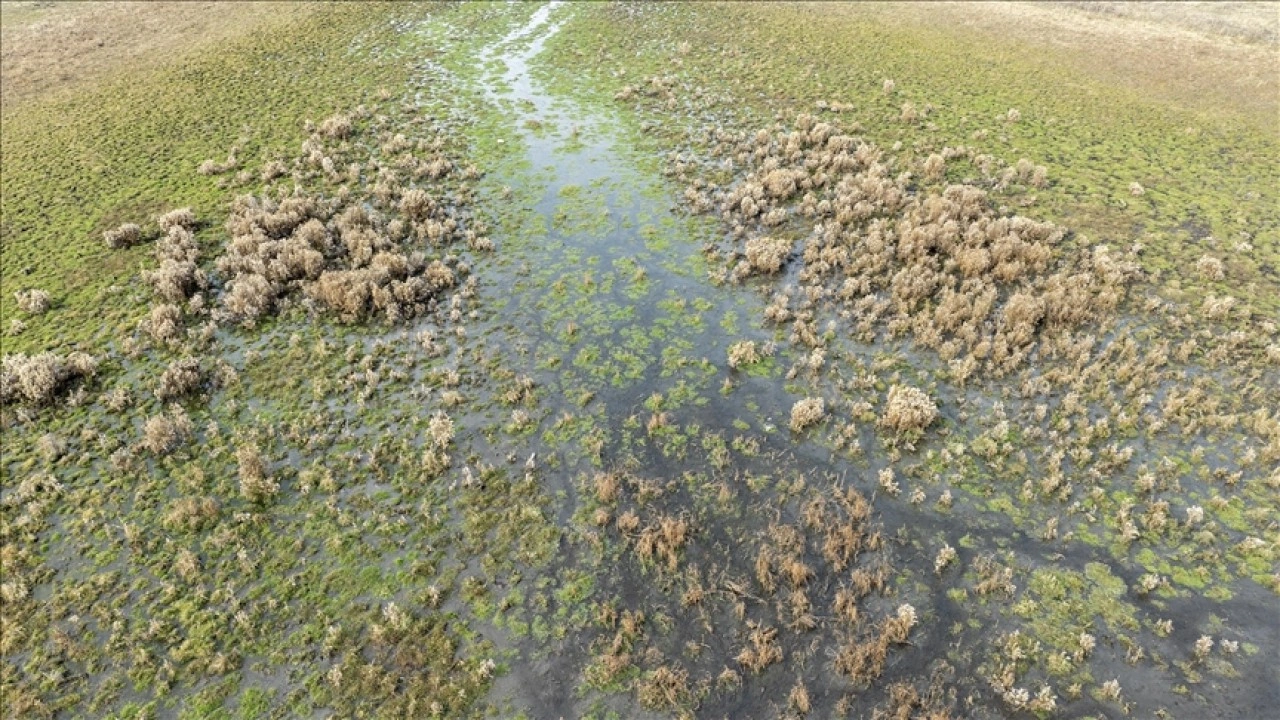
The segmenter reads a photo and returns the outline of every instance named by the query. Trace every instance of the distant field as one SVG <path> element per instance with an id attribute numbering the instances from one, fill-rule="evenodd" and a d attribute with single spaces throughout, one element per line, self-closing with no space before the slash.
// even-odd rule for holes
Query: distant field
<path id="1" fill-rule="evenodd" d="M 269 30 L 274 25 L 295 21 L 323 7 L 321 3 L 256 2 L 252 3 L 186 2 L 120 2 L 100 3 L 0 2 L 0 98 L 5 108 L 53 93 L 66 93 L 123 73 L 132 75 L 191 56 L 208 52 L 242 35 Z"/>

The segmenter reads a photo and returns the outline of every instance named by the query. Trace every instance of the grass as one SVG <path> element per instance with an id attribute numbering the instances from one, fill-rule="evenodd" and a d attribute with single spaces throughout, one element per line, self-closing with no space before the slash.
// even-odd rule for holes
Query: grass
<path id="1" fill-rule="evenodd" d="M 52 295 L 52 309 L 17 335 L 4 338 L 7 352 L 36 348 L 104 348 L 130 329 L 144 304 L 132 279 L 150 254 L 147 245 L 119 252 L 107 249 L 101 233 L 125 222 L 144 221 L 179 204 L 192 206 L 203 224 L 197 239 L 208 248 L 225 212 L 226 191 L 193 170 L 205 160 L 225 158 L 234 145 L 244 165 L 255 166 L 263 159 L 292 149 L 305 119 L 318 120 L 371 98 L 378 86 L 404 84 L 409 68 L 391 52 L 398 41 L 392 23 L 422 16 L 430 7 L 402 8 L 388 15 L 384 6 L 351 4 L 264 17 L 259 24 L 196 52 L 176 55 L 123 76 L 111 74 L 68 91 L 32 97 L 4 106 L 1 151 L 5 156 L 0 278 L 7 289 L 40 288 Z M 6 327 L 15 315 L 12 292 L 5 292 L 0 309 Z M 361 37 L 365 47 L 382 46 L 382 53 L 351 49 L 352 37 Z"/>

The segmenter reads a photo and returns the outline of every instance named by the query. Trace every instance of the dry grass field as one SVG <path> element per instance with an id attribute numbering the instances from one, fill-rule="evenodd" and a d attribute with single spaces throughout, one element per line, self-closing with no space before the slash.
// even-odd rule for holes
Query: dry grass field
<path id="1" fill-rule="evenodd" d="M 1280 9 L 1272 2 L 1174 2 L 950 3 L 876 5 L 871 13 L 849 5 L 844 10 L 865 16 L 881 10 L 893 22 L 905 22 L 998 43 L 1010 39 L 1046 50 L 1040 62 L 1067 64 L 1075 74 L 1124 89 L 1143 97 L 1207 115 L 1244 118 L 1274 132 L 1280 90 Z"/>
<path id="2" fill-rule="evenodd" d="M 135 73 L 173 62 L 180 57 L 200 54 L 242 35 L 292 21 L 318 9 L 319 3 L 258 2 L 250 3 L 200 2 L 114 2 L 94 3 L 22 1 L 4 1 L 0 7 L 0 102 L 7 108 L 48 94 L 73 92 L 79 87 L 125 73 Z"/>

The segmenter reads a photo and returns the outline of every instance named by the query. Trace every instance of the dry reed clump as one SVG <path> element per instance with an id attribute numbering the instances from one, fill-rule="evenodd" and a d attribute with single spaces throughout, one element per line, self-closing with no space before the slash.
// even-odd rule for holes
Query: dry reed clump
<path id="1" fill-rule="evenodd" d="M 790 427 L 792 431 L 799 432 L 812 425 L 822 420 L 826 412 L 824 398 L 806 398 L 796 402 L 793 406 L 790 413 Z"/>
<path id="2" fill-rule="evenodd" d="M 93 377 L 97 372 L 98 360 L 92 356 L 82 352 L 75 352 L 65 356 L 47 352 L 36 355 L 16 354 L 4 356 L 0 363 L 0 404 L 24 403 L 34 406 L 49 404 L 57 396 L 67 390 L 75 381 Z"/>
<path id="3" fill-rule="evenodd" d="M 730 345 L 727 352 L 729 366 L 735 369 L 744 366 L 753 365 L 762 358 L 758 350 L 757 345 L 754 341 L 745 340 L 736 342 Z"/>
<path id="4" fill-rule="evenodd" d="M 880 424 L 899 433 L 916 430 L 923 430 L 935 420 L 938 414 L 937 406 L 925 392 L 913 387 L 894 384 L 890 389 L 884 410 L 880 418 Z"/>
<path id="5" fill-rule="evenodd" d="M 120 412 L 127 408 L 132 404 L 133 398 L 128 388 L 124 386 L 118 386 L 104 393 L 101 400 L 104 406 L 112 412 Z"/>
<path id="6" fill-rule="evenodd" d="M 736 659 L 744 668 L 753 673 L 758 674 L 771 665 L 783 660 L 783 650 L 777 639 L 778 632 L 776 628 L 760 625 L 752 625 L 748 635 L 748 645 L 741 650 Z"/>
<path id="7" fill-rule="evenodd" d="M 186 357 L 175 360 L 168 365 L 162 374 L 155 389 L 155 394 L 163 403 L 191 393 L 200 387 L 204 379 L 204 375 L 198 358 Z"/>
<path id="8" fill-rule="evenodd" d="M 680 551 L 688 541 L 690 530 L 689 521 L 683 517 L 664 516 L 642 529 L 636 540 L 636 552 L 642 560 L 649 561 L 656 559 L 664 559 L 668 571 L 675 571 L 678 564 Z"/>
<path id="9" fill-rule="evenodd" d="M 443 137 L 416 143 L 401 135 L 381 142 L 382 158 L 372 154 L 366 162 L 352 162 L 344 173 L 336 159 L 356 160 L 352 142 L 330 143 L 357 136 L 351 115 L 339 114 L 325 120 L 304 144 L 294 174 L 344 184 L 333 196 L 296 189 L 290 194 L 240 196 L 233 201 L 226 225 L 230 238 L 215 263 L 227 286 L 222 305 L 231 318 L 248 325 L 303 296 L 306 305 L 334 312 L 342 322 L 356 322 L 379 314 L 392 323 L 435 310 L 440 292 L 455 285 L 470 268 L 453 255 L 433 260 L 418 248 L 464 242 L 472 249 L 493 249 L 482 223 L 472 222 L 467 209 L 472 195 L 465 186 L 451 190 L 445 178 L 473 179 L 480 173 L 471 167 L 453 173 L 458 164 L 443 154 Z M 432 180 L 429 186 L 403 189 L 405 181 Z M 367 168 L 374 176 L 365 184 L 363 174 Z"/>
<path id="10" fill-rule="evenodd" d="M 279 491 L 278 483 L 268 475 L 267 467 L 257 443 L 250 442 L 239 445 L 236 454 L 239 476 L 239 485 L 241 496 L 251 503 L 260 504 L 270 501 Z"/>
<path id="11" fill-rule="evenodd" d="M 193 431 L 193 424 L 181 406 L 172 404 L 167 412 L 148 418 L 143 427 L 143 438 L 140 443 L 141 447 L 155 455 L 165 455 L 172 451 L 189 438 Z"/>
<path id="12" fill-rule="evenodd" d="M 188 230 L 193 230 L 197 224 L 197 219 L 195 214 L 190 207 L 185 207 L 169 211 L 157 218 L 157 224 L 163 233 L 169 233 L 173 228 L 182 228 Z"/>
<path id="13" fill-rule="evenodd" d="M 762 236 L 749 239 L 745 246 L 745 257 L 751 271 L 767 274 L 773 274 L 778 272 L 791 249 L 792 243 L 784 238 Z"/>
<path id="14" fill-rule="evenodd" d="M 643 707 L 653 710 L 677 710 L 688 704 L 691 699 L 687 670 L 676 669 L 663 665 L 641 678 L 636 685 L 637 698 Z"/>
<path id="15" fill-rule="evenodd" d="M 165 235 L 157 241 L 154 253 L 158 266 L 155 270 L 144 271 L 142 277 L 152 288 L 155 295 L 163 301 L 171 303 L 183 302 L 193 294 L 208 287 L 207 277 L 197 264 L 198 247 L 190 228 L 178 221 L 169 222 Z"/>
<path id="16" fill-rule="evenodd" d="M 1225 265 L 1220 259 L 1206 254 L 1199 259 L 1196 264 L 1196 268 L 1200 275 L 1211 280 L 1222 280 L 1225 276 Z"/>
<path id="17" fill-rule="evenodd" d="M 164 515 L 163 524 L 168 530 L 175 531 L 197 532 L 207 528 L 216 523 L 221 508 L 215 499 L 208 497 L 185 497 L 174 500 L 169 506 Z"/>
<path id="18" fill-rule="evenodd" d="M 182 310 L 175 304 L 163 303 L 154 306 L 139 324 L 140 329 L 154 340 L 162 342 L 166 342 L 180 339 L 182 332 Z"/>
<path id="19" fill-rule="evenodd" d="M 39 315 L 47 312 L 51 304 L 51 298 L 48 292 L 40 289 L 33 288 L 14 292 L 15 302 L 21 311 L 31 315 Z"/>
<path id="20" fill-rule="evenodd" d="M 753 273 L 777 273 L 793 246 L 776 238 L 775 224 L 809 231 L 799 242 L 800 270 L 797 277 L 806 299 L 800 311 L 770 304 L 769 320 L 796 325 L 794 336 L 807 342 L 817 338 L 810 327 L 815 303 L 830 299 L 839 315 L 853 326 L 854 336 L 869 342 L 886 330 L 891 337 L 908 332 L 951 364 L 959 382 L 982 369 L 998 377 L 1022 367 L 1043 337 L 1058 337 L 1113 313 L 1139 269 L 1137 263 L 1102 246 L 1068 257 L 1058 256 L 1065 229 L 1001 210 L 990 194 L 1015 183 L 1042 187 L 1048 172 L 1025 159 L 1010 168 L 967 147 L 941 149 L 918 165 L 927 179 L 942 181 L 948 162 L 968 159 L 983 173 L 977 184 L 913 187 L 910 174 L 895 171 L 896 161 L 878 147 L 843 132 L 840 128 L 801 114 L 791 130 L 765 129 L 754 133 L 707 129 L 705 138 L 714 168 L 729 162 L 745 169 L 741 178 L 723 187 L 693 175 L 700 165 L 681 156 L 673 161 L 672 174 L 687 185 L 691 209 L 716 209 L 735 238 L 746 238 L 745 259 L 732 267 L 732 277 L 740 281 Z"/>
<path id="21" fill-rule="evenodd" d="M 883 673 L 889 649 L 892 645 L 905 643 L 910 632 L 919 621 L 914 607 L 909 604 L 903 604 L 898 607 L 894 615 L 884 618 L 880 625 L 879 632 L 863 641 L 859 641 L 854 637 L 847 637 L 835 654 L 834 665 L 837 672 L 863 684 L 870 683 Z"/>
<path id="22" fill-rule="evenodd" d="M 126 249 L 142 242 L 143 236 L 141 227 L 134 223 L 125 223 L 113 229 L 105 231 L 103 237 L 109 249 Z"/>

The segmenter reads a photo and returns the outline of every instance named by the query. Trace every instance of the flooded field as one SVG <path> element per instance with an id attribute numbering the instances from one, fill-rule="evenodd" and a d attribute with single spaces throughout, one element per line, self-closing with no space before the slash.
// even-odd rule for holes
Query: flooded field
<path id="1" fill-rule="evenodd" d="M 1263 158 L 1276 133 L 1202 126 L 1221 146 L 1170 145 L 1193 170 L 1240 158 L 1190 210 L 1179 179 L 1096 169 L 1107 146 L 1063 156 L 1089 117 L 1029 104 L 972 119 L 968 107 L 921 101 L 909 81 L 851 65 L 847 87 L 801 85 L 820 73 L 773 57 L 788 48 L 803 56 L 793 6 L 650 5 L 553 3 L 426 6 L 376 21 L 344 41 L 337 58 L 403 75 L 304 123 L 286 143 L 243 141 L 190 169 L 200 197 L 173 192 L 163 207 L 114 213 L 91 241 L 130 277 L 99 292 L 100 314 L 132 321 L 60 334 L 70 303 L 25 281 L 45 277 L 21 198 L 5 225 L 30 272 L 5 258 L 4 483 L 0 491 L 4 707 L 8 717 L 455 717 L 1262 718 L 1280 701 L 1280 370 L 1277 173 Z M 754 12 L 776 23 L 778 48 L 748 43 Z M 1156 144 L 1184 116 L 1154 112 L 1141 141 Z M 855 25 L 893 49 L 880 5 Z M 1262 32 L 1247 50 L 1275 54 Z"/>

